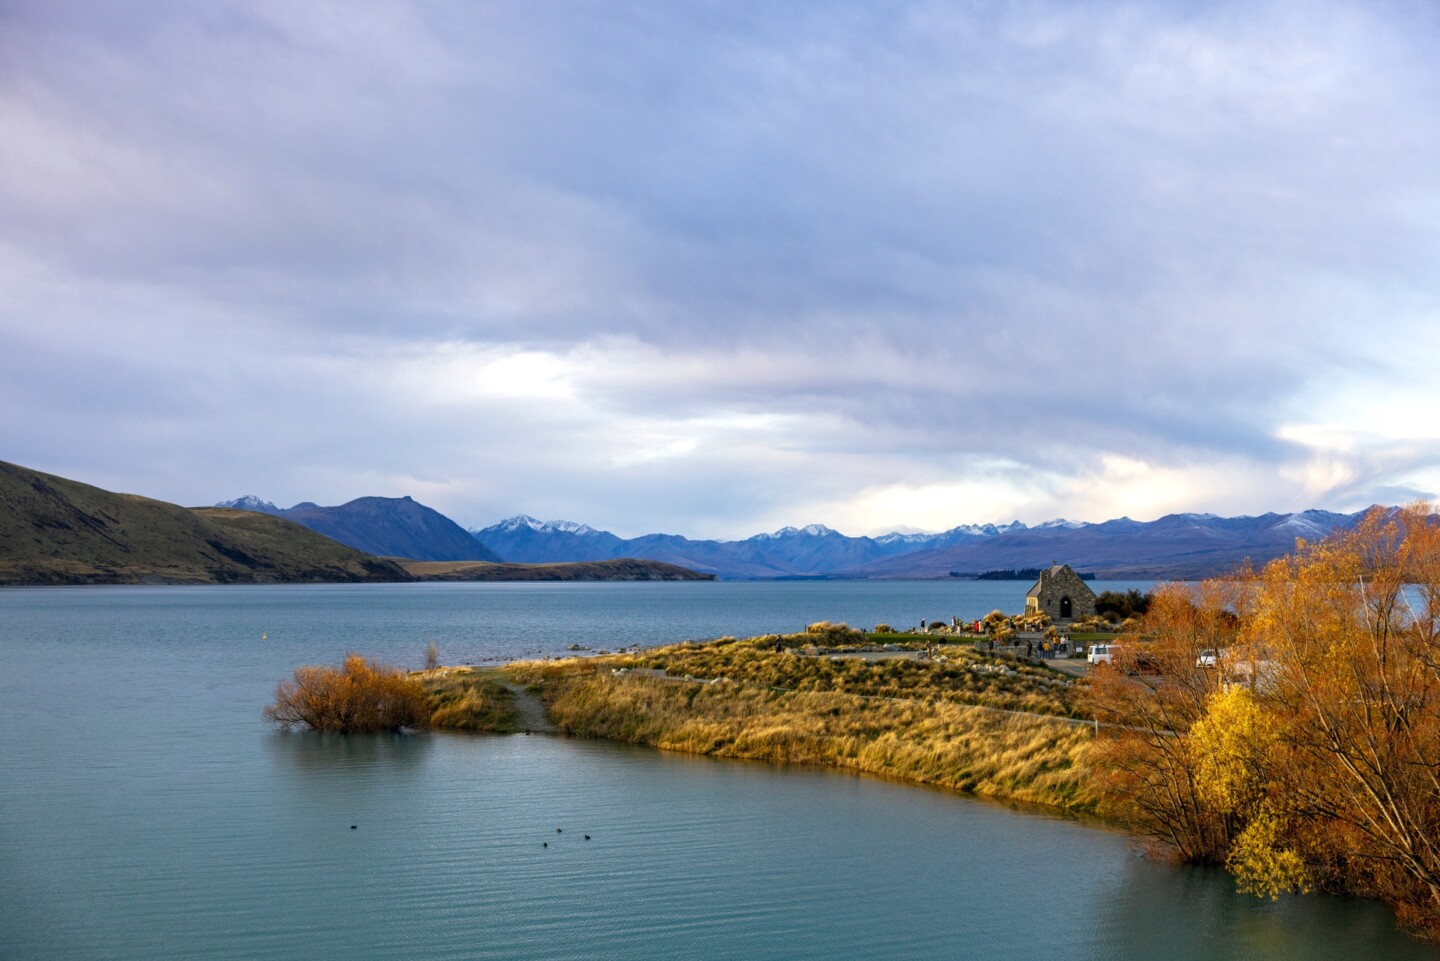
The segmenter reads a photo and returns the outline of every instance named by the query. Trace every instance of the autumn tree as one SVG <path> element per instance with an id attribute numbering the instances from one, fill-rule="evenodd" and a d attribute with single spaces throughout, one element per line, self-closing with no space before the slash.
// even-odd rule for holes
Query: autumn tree
<path id="1" fill-rule="evenodd" d="M 1080 704 L 1105 726 L 1093 752 L 1093 765 L 1109 810 L 1169 845 L 1183 860 L 1223 862 L 1233 834 L 1233 823 L 1221 815 L 1204 799 L 1195 758 L 1185 738 L 1207 711 L 1208 700 L 1218 689 L 1217 673 L 1196 666 L 1200 651 L 1227 645 L 1236 635 L 1235 619 L 1229 612 L 1234 601 L 1234 587 L 1225 582 L 1208 582 L 1199 586 L 1169 585 L 1156 592 L 1144 625 L 1148 641 L 1142 654 L 1159 674 L 1159 682 L 1132 676 L 1140 650 L 1135 646 L 1121 647 L 1114 663 L 1098 665 L 1091 673 Z"/>
<path id="2" fill-rule="evenodd" d="M 303 666 L 295 669 L 293 681 L 282 681 L 277 685 L 274 703 L 264 708 L 263 717 L 285 729 L 298 725 L 318 731 L 338 733 L 366 733 L 424 726 L 430 718 L 426 698 L 419 684 L 400 668 L 369 661 L 361 655 L 350 653 L 341 666 Z"/>
<path id="3" fill-rule="evenodd" d="M 1261 653 L 1269 667 L 1259 691 L 1286 721 L 1284 786 L 1294 820 L 1329 826 L 1309 836 L 1312 861 L 1332 866 L 1350 886 L 1392 901 L 1406 921 L 1440 935 L 1440 657 L 1440 533 L 1428 504 L 1416 504 L 1399 511 L 1372 510 L 1355 529 L 1268 565 L 1261 576 L 1244 634 L 1250 648 Z"/>

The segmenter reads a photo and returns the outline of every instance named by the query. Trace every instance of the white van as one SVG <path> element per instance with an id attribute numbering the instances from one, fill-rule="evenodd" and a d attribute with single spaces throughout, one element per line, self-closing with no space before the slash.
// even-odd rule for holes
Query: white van
<path id="1" fill-rule="evenodd" d="M 1089 664 L 1113 663 L 1115 652 L 1118 645 L 1106 644 L 1093 644 L 1088 649 L 1086 659 Z"/>

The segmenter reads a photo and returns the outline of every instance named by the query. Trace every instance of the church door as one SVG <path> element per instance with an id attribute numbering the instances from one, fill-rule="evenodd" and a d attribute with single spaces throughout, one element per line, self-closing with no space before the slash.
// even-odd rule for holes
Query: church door
<path id="1" fill-rule="evenodd" d="M 1072 602 L 1070 596 L 1063 596 L 1060 600 L 1060 617 L 1063 619 L 1068 619 L 1072 617 Z"/>

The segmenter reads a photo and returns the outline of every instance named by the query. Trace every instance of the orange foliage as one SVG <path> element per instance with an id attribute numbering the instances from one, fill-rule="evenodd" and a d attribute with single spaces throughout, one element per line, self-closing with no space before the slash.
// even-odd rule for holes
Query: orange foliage
<path id="1" fill-rule="evenodd" d="M 293 681 L 282 681 L 276 687 L 275 703 L 264 708 L 263 717 L 285 728 L 300 725 L 319 731 L 339 733 L 366 733 L 424 726 L 429 718 L 425 695 L 419 684 L 399 668 L 372 662 L 357 654 L 350 653 L 341 667 L 303 666 L 295 669 Z"/>

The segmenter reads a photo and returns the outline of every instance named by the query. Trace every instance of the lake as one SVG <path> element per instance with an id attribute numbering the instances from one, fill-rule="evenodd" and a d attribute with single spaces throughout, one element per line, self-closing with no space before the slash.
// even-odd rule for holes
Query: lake
<path id="1" fill-rule="evenodd" d="M 448 663 L 562 654 L 571 642 L 597 647 L 792 630 L 818 619 L 897 625 L 1019 609 L 1028 582 L 742 582 L 647 584 L 443 584 L 185 588 L 0 589 L 0 958 L 31 959 L 475 958 L 1256 959 L 1440 958 L 1440 951 L 1410 942 L 1381 905 L 1333 897 L 1288 897 L 1272 904 L 1237 895 L 1223 872 L 1155 864 L 1115 827 L 852 774 L 674 755 L 596 741 L 449 734 L 343 738 L 272 731 L 259 718 L 276 682 L 301 663 L 335 662 L 349 649 L 416 666 L 433 639 Z"/>

